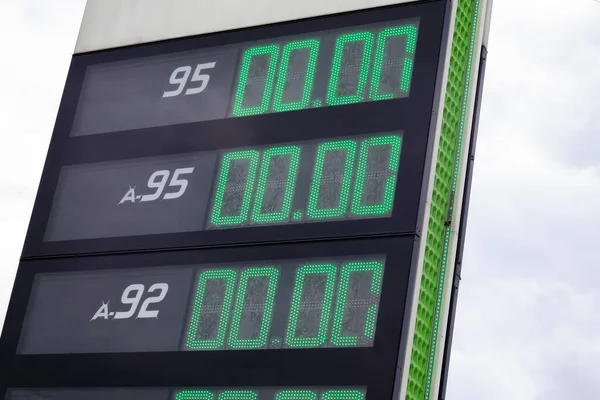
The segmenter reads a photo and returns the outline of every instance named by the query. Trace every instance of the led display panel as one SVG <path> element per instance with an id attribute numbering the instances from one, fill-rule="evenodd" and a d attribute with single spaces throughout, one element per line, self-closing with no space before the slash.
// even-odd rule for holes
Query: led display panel
<path id="1" fill-rule="evenodd" d="M 224 390 L 257 390 L 257 399 L 268 399 L 282 391 L 314 390 L 305 394 L 322 399 L 327 390 L 358 389 L 376 398 L 390 391 L 401 341 L 402 327 L 410 289 L 410 272 L 414 261 L 415 238 L 406 236 L 246 246 L 185 249 L 165 251 L 48 258 L 22 261 L 15 285 L 20 294 L 12 299 L 1 344 L 15 350 L 3 360 L 12 373 L 0 377 L 6 388 L 18 388 L 54 398 L 52 394 L 32 388 L 70 390 L 96 388 L 170 388 L 162 396 L 172 396 L 180 390 L 198 390 L 203 392 L 186 392 L 218 399 Z"/>
<path id="2" fill-rule="evenodd" d="M 294 387 L 290 388 L 282 387 L 233 387 L 231 388 L 189 388 L 172 390 L 159 388 L 141 389 L 136 388 L 84 389 L 10 389 L 4 400 L 78 400 L 84 398 L 90 400 L 365 400 L 367 388 L 363 387 Z"/>
<path id="3" fill-rule="evenodd" d="M 402 132 L 393 132 L 362 136 L 216 151 L 70 166 L 62 168 L 45 237 L 46 241 L 55 241 L 183 232 L 271 225 L 312 223 L 389 217 L 392 212 L 402 146 Z"/>
<path id="4" fill-rule="evenodd" d="M 369 347 L 373 345 L 385 264 L 384 255 L 286 260 L 216 265 L 189 266 L 40 274 L 36 278 L 23 328 L 19 352 L 23 354 L 94 353 L 113 352 L 296 349 L 334 347 Z"/>
<path id="5" fill-rule="evenodd" d="M 445 4 L 431 1 L 134 46 L 74 55 L 22 257 L 0 350 L 7 374 L 0 376 L 0 388 L 6 391 L 6 400 L 52 400 L 141 398 L 153 400 L 372 400 L 396 396 L 399 361 L 407 349 L 406 313 L 414 306 L 416 251 L 424 209 L 424 181 L 433 144 L 432 116 L 439 87 Z"/>
<path id="6" fill-rule="evenodd" d="M 419 26 L 418 18 L 332 30 L 269 39 L 265 41 L 237 44 L 96 65 L 90 67 L 86 72 L 71 134 L 77 136 L 209 120 L 281 112 L 407 97 L 410 91 Z"/>

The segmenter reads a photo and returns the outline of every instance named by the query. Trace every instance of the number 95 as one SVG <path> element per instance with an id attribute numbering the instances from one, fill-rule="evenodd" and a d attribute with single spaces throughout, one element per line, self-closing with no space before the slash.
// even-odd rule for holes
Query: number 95
<path id="1" fill-rule="evenodd" d="M 196 87 L 188 87 L 184 95 L 198 94 L 205 90 L 210 79 L 210 74 L 201 74 L 202 69 L 211 69 L 215 67 L 216 62 L 198 64 L 195 69 L 193 76 L 189 79 L 192 70 L 192 66 L 182 66 L 175 69 L 170 76 L 169 84 L 179 86 L 175 89 L 170 91 L 165 91 L 162 96 L 163 98 L 168 97 L 174 97 L 180 95 L 188 82 L 200 82 L 200 86 Z"/>

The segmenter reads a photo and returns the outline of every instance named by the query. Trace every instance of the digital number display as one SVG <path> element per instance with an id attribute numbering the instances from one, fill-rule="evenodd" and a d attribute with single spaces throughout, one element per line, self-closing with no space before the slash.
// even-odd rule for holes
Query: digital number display
<path id="1" fill-rule="evenodd" d="M 417 18 L 276 38 L 257 42 L 243 43 L 89 66 L 83 83 L 71 133 L 76 136 L 245 116 L 408 97 L 412 80 L 419 22 Z"/>
<path id="2" fill-rule="evenodd" d="M 323 140 L 149 158 L 68 166 L 62 168 L 45 236 L 45 241 L 56 241 L 128 236 L 282 224 L 292 224 L 388 217 L 392 214 L 402 146 L 402 132 Z"/>
<path id="3" fill-rule="evenodd" d="M 358 256 L 352 257 L 234 263 L 214 266 L 186 266 L 41 274 L 36 277 L 20 340 L 19 354 L 32 354 L 177 351 L 322 348 L 327 347 L 369 347 L 373 345 L 385 266 L 385 256 Z"/>
<path id="4" fill-rule="evenodd" d="M 371 346 L 373 342 L 384 266 L 383 262 L 376 258 L 364 261 L 331 262 L 315 262 L 278 266 L 212 269 L 201 271 L 197 279 L 191 316 L 186 336 L 185 349 L 190 350 L 289 348 L 341 347 Z M 278 291 L 286 295 L 277 297 Z M 287 316 L 282 319 L 276 316 Z"/>
<path id="5" fill-rule="evenodd" d="M 141 389 L 135 388 L 95 389 L 10 389 L 5 400 L 78 400 L 84 398 L 90 400 L 365 400 L 367 389 L 363 387 L 320 387 L 274 388 L 236 387 L 234 388 L 220 388 L 216 389 L 208 388 L 170 390 L 166 389 Z"/>

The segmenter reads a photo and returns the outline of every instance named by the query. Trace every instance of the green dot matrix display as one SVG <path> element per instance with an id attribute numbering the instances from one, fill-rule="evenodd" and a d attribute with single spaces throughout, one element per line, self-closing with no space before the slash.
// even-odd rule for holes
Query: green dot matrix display
<path id="1" fill-rule="evenodd" d="M 306 388 L 290 389 L 286 388 L 276 389 L 251 388 L 247 389 L 237 388 L 227 388 L 223 389 L 189 389 L 177 391 L 173 397 L 173 400 L 364 400 L 366 397 L 366 390 L 355 388 Z"/>
<path id="2" fill-rule="evenodd" d="M 225 151 L 221 157 L 213 197 L 208 229 L 239 227 L 257 225 L 345 220 L 359 218 L 378 218 L 390 216 L 392 212 L 402 146 L 402 133 L 391 133 L 358 138 L 334 139 L 324 141 L 285 145 L 278 145 L 257 149 Z"/>
<path id="3" fill-rule="evenodd" d="M 235 85 L 235 94 L 231 113 L 233 117 L 239 117 L 269 113 L 299 110 L 324 106 L 337 106 L 370 101 L 408 97 L 412 78 L 418 30 L 417 23 L 398 22 L 393 26 L 375 25 L 352 31 L 343 30 L 316 33 L 311 37 L 293 37 L 276 39 L 276 43 L 247 46 L 244 50 Z"/>
<path id="4" fill-rule="evenodd" d="M 265 387 L 242 386 L 236 387 L 225 387 L 202 387 L 180 388 L 155 387 L 147 388 L 132 387 L 54 388 L 11 388 L 7 390 L 6 400 L 31 400 L 42 398 L 53 400 L 65 400 L 77 398 L 90 398 L 100 400 L 119 400 L 148 398 L 154 400 L 326 400 L 365 400 L 368 388 L 355 386 L 339 387 L 334 386 L 316 387 L 312 386 L 304 387 L 289 387 L 285 386 Z"/>
<path id="5" fill-rule="evenodd" d="M 225 342 L 225 336 L 228 324 L 236 281 L 237 275 L 237 271 L 230 269 L 216 269 L 203 271 L 199 276 L 197 280 L 196 297 L 205 300 L 200 303 L 196 302 L 193 304 L 191 317 L 190 332 L 188 336 L 187 347 L 197 349 L 211 349 L 222 348 Z M 199 330 L 207 325 L 206 319 L 210 320 L 214 329 L 212 329 L 209 336 L 204 332 L 199 332 Z M 204 337 L 203 339 L 195 339 L 199 336 Z"/>
<path id="6" fill-rule="evenodd" d="M 129 59 L 125 65 L 120 61 L 102 62 L 84 70 L 85 76 L 71 132 L 72 136 L 89 135 L 187 123 L 308 110 L 326 107 L 350 106 L 354 104 L 408 98 L 411 91 L 421 17 L 413 17 L 268 38 L 257 41 L 242 41 L 225 45 L 164 54 L 152 58 L 144 57 Z M 196 71 L 195 66 L 205 66 Z"/>
<path id="7" fill-rule="evenodd" d="M 184 350 L 220 350 L 288 348 L 349 347 L 373 346 L 384 267 L 384 258 L 375 256 L 359 259 L 337 259 L 320 262 L 286 261 L 252 265 L 219 267 L 198 270 L 186 335 Z"/>

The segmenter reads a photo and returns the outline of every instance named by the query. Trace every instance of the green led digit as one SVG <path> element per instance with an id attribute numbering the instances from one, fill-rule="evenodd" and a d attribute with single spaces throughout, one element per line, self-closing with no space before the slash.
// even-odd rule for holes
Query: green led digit
<path id="1" fill-rule="evenodd" d="M 370 94 L 371 100 L 381 100 L 394 98 L 394 93 L 379 93 L 381 81 L 381 73 L 383 68 L 386 45 L 386 41 L 390 38 L 396 36 L 406 36 L 406 45 L 402 61 L 402 70 L 398 89 L 402 92 L 407 92 L 409 91 L 413 68 L 413 59 L 416 47 L 417 33 L 417 27 L 410 25 L 384 29 L 378 34 L 377 43 Z"/>
<path id="2" fill-rule="evenodd" d="M 237 273 L 231 269 L 220 269 L 218 270 L 207 270 L 202 272 L 198 278 L 196 290 L 189 327 L 187 334 L 187 348 L 197 350 L 205 350 L 220 349 L 224 347 L 226 330 L 229 320 L 229 316 L 233 299 L 234 289 Z M 209 292 L 207 289 L 209 281 L 221 280 L 225 282 L 221 293 L 217 292 L 222 289 L 218 287 L 214 290 Z M 216 334 L 214 339 L 202 338 L 202 336 L 209 336 L 204 332 L 215 332 L 214 325 L 215 320 L 214 316 L 218 317 L 218 323 L 216 327 Z M 198 338 L 200 332 L 201 338 Z"/>
<path id="3" fill-rule="evenodd" d="M 342 327 L 347 308 L 349 284 L 351 275 L 357 272 L 372 272 L 371 283 L 371 292 L 378 300 L 380 294 L 383 272 L 383 263 L 375 261 L 368 261 L 364 262 L 351 262 L 343 266 L 341 274 L 332 330 L 332 335 L 331 340 L 334 345 L 348 347 L 358 345 L 358 338 L 355 336 L 347 336 L 342 334 Z M 378 305 L 378 302 L 368 307 L 364 330 L 364 335 L 372 340 L 374 335 Z"/>
<path id="4" fill-rule="evenodd" d="M 344 140 L 340 141 L 322 143 L 317 149 L 316 163 L 311 184 L 310 195 L 307 210 L 307 215 L 313 219 L 332 218 L 342 216 L 347 212 L 349 195 L 354 168 L 357 143 L 352 140 Z M 322 192 L 338 182 L 340 181 L 339 199 L 334 207 L 320 207 L 319 201 L 324 197 Z M 334 168 L 330 168 L 329 173 L 325 173 L 326 158 L 327 154 L 336 151 L 345 151 L 345 161 L 340 177 L 339 169 Z"/>
<path id="5" fill-rule="evenodd" d="M 255 197 L 252 218 L 255 222 L 259 222 L 266 223 L 283 221 L 289 218 L 298 170 L 301 150 L 298 146 L 284 146 L 271 148 L 265 151 L 263 155 L 259 177 L 257 191 Z M 262 210 L 265 193 L 269 184 L 269 173 L 273 157 L 280 157 L 283 156 L 289 156 L 290 160 L 285 183 L 281 210 L 273 212 L 263 212 Z M 276 181 L 272 184 L 277 185 L 280 183 Z"/>
<path id="6" fill-rule="evenodd" d="M 278 112 L 289 111 L 306 108 L 310 101 L 316 68 L 320 42 L 314 39 L 308 39 L 289 43 L 284 47 L 277 81 L 273 103 L 273 109 Z M 284 93 L 288 77 L 288 68 L 291 55 L 294 51 L 298 51 L 303 49 L 309 49 L 309 55 L 307 67 L 304 79 L 302 98 L 294 102 L 283 103 Z"/>
<path id="7" fill-rule="evenodd" d="M 184 390 L 177 392 L 174 400 L 213 400 L 214 396 L 213 392 L 206 390 Z"/>
<path id="8" fill-rule="evenodd" d="M 287 390 L 283 390 L 277 393 L 274 400 L 317 400 L 317 393 L 311 390 L 289 389 Z"/>
<path id="9" fill-rule="evenodd" d="M 235 97 L 233 109 L 233 115 L 238 116 L 245 116 L 259 114 L 267 112 L 274 82 L 279 52 L 279 47 L 276 45 L 267 45 L 247 49 L 244 54 Z M 256 83 L 257 78 L 250 76 L 251 63 L 254 57 L 268 55 L 269 59 L 265 78 L 264 79 L 264 86 L 261 103 L 257 106 L 244 107 L 243 103 L 246 93 L 247 86 Z"/>
<path id="10" fill-rule="evenodd" d="M 257 400 L 259 394 L 251 390 L 225 390 L 218 395 L 218 400 Z"/>
<path id="11" fill-rule="evenodd" d="M 339 37 L 336 42 L 332 68 L 330 78 L 327 95 L 327 103 L 332 106 L 355 103 L 363 101 L 364 90 L 366 85 L 369 72 L 374 36 L 371 32 L 366 31 L 346 34 Z M 359 67 L 359 74 L 354 94 L 340 95 L 337 93 L 341 74 L 354 72 Z M 343 62 L 354 61 L 350 58 L 355 54 L 350 54 L 344 57 L 344 49 L 347 44 L 355 42 L 363 42 L 364 46 L 362 52 L 360 66 L 343 66 Z"/>
<path id="12" fill-rule="evenodd" d="M 247 222 L 259 158 L 259 152 L 254 150 L 242 150 L 228 153 L 223 157 L 219 174 L 211 219 L 211 223 L 218 226 L 227 225 L 235 225 Z M 226 197 L 226 192 L 243 190 L 241 201 L 237 215 L 223 215 L 223 209 Z M 241 183 L 235 180 L 239 179 L 240 174 L 233 162 L 237 160 L 248 160 L 247 174 L 245 174 L 245 182 Z"/>
<path id="13" fill-rule="evenodd" d="M 326 340 L 332 305 L 336 278 L 337 268 L 331 264 L 316 264 L 314 265 L 305 265 L 298 269 L 294 286 L 287 329 L 285 340 L 286 345 L 292 347 L 318 347 L 324 344 Z M 304 307 L 310 310 L 320 309 L 319 324 L 317 332 L 311 336 L 297 336 L 298 325 L 302 322 L 301 313 Z M 308 290 L 311 286 L 305 282 L 312 275 L 323 275 L 325 279 L 325 283 L 324 287 L 318 282 L 319 287 Z M 316 298 L 314 293 L 321 288 L 323 288 L 323 295 L 322 299 Z"/>
<path id="14" fill-rule="evenodd" d="M 361 391 L 353 389 L 336 389 L 334 390 L 328 390 L 321 396 L 321 400 L 365 400 L 365 393 Z"/>
<path id="15" fill-rule="evenodd" d="M 244 270 L 241 274 L 236 299 L 229 338 L 229 346 L 233 348 L 244 349 L 249 349 L 262 348 L 267 345 L 268 335 L 270 329 L 273 312 L 275 296 L 279 278 L 279 269 L 272 267 L 263 267 L 261 268 L 252 268 Z M 245 307 L 253 311 L 258 307 L 262 308 L 261 313 L 262 315 L 257 338 L 247 339 L 240 339 L 240 326 L 244 312 Z M 248 292 L 248 283 L 251 278 L 267 277 L 268 281 L 264 304 L 258 304 L 254 301 L 252 291 Z"/>
<path id="16" fill-rule="evenodd" d="M 387 213 L 392 210 L 398 169 L 400 159 L 401 145 L 402 140 L 400 136 L 384 136 L 366 139 L 361 144 L 360 154 L 354 190 L 351 210 L 352 214 L 361 216 L 370 215 L 377 215 Z M 367 177 L 371 177 L 378 180 L 385 176 L 385 185 L 383 191 L 383 198 L 379 204 L 362 205 L 362 201 Z M 389 146 L 389 157 L 386 171 L 368 171 L 368 161 L 369 149 L 379 146 Z"/>

